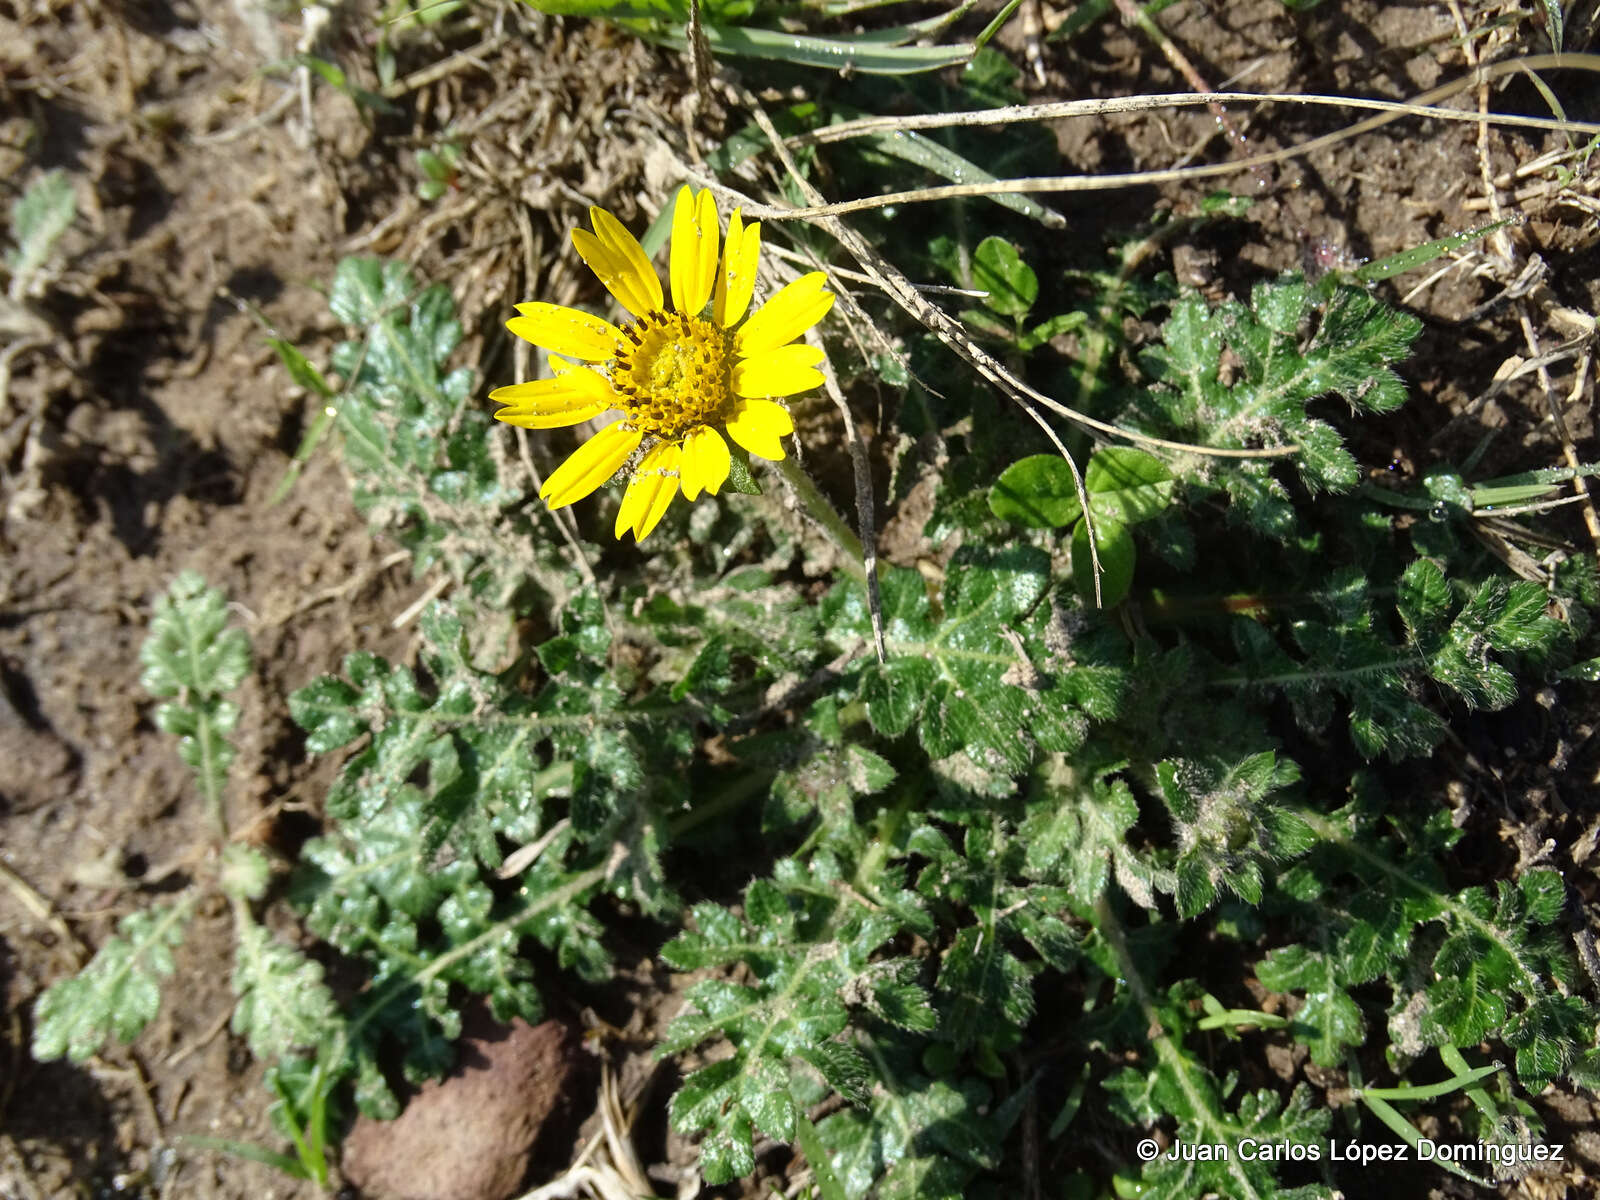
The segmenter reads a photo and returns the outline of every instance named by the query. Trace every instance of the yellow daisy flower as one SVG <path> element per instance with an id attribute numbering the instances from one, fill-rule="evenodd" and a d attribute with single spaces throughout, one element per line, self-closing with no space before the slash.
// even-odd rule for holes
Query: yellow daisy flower
<path id="1" fill-rule="evenodd" d="M 834 299 L 819 271 L 790 282 L 745 321 L 755 285 L 761 229 L 732 212 L 719 261 L 719 219 L 712 193 L 683 188 L 677 199 L 670 244 L 670 310 L 666 305 L 661 282 L 640 244 L 613 215 L 597 207 L 590 209 L 593 232 L 578 227 L 572 235 L 577 251 L 632 319 L 619 327 L 588 313 L 548 303 L 519 304 L 509 331 L 550 352 L 554 377 L 497 389 L 489 397 L 506 406 L 494 414 L 501 421 L 536 429 L 575 425 L 616 409 L 622 416 L 582 444 L 545 482 L 540 496 L 555 510 L 591 494 L 641 451 L 616 519 L 615 536 L 631 529 L 639 542 L 653 530 L 680 489 L 687 500 L 718 492 L 730 474 L 729 438 L 751 454 L 774 462 L 786 458 L 781 438 L 794 432 L 790 414 L 777 400 L 820 385 L 822 351 L 794 341 L 826 315 Z"/>

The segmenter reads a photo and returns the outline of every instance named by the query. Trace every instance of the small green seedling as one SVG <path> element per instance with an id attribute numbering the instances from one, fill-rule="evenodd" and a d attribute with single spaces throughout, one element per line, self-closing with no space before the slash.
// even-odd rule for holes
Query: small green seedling
<path id="1" fill-rule="evenodd" d="M 423 177 L 417 188 L 418 197 L 426 201 L 432 201 L 441 197 L 449 190 L 458 186 L 459 168 L 462 152 L 458 144 L 450 141 L 440 145 L 436 151 L 424 149 L 418 151 L 416 157 L 417 165 Z"/>
<path id="2" fill-rule="evenodd" d="M 1104 573 L 1101 583 L 1103 603 L 1109 607 L 1123 600 L 1131 585 L 1137 555 L 1129 527 L 1161 515 L 1171 504 L 1176 481 L 1165 465 L 1147 453 L 1127 447 L 1105 447 L 1092 456 L 1083 475 L 1099 558 Z M 1057 455 L 1035 455 L 1021 460 L 1005 470 L 990 492 L 989 509 L 1002 519 L 1037 528 L 1071 528 L 1071 550 L 1074 579 L 1082 595 L 1093 597 L 1093 572 L 1089 544 L 1089 531 L 1069 465 Z"/>
<path id="3" fill-rule="evenodd" d="M 1016 246 L 1003 238 L 991 236 L 981 242 L 974 253 L 972 264 L 972 285 L 985 292 L 984 309 L 963 311 L 962 319 L 971 326 L 994 337 L 1014 344 L 1016 351 L 1026 353 L 1044 345 L 1053 338 L 1083 325 L 1088 315 L 1081 311 L 1063 313 L 1039 322 L 1029 323 L 1027 319 L 1038 298 L 1039 284 L 1036 273 L 1022 258 Z"/>

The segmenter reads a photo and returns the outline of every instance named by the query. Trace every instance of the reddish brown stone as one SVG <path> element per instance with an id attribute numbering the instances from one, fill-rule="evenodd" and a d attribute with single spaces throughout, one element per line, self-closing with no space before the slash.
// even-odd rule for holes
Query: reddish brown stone
<path id="1" fill-rule="evenodd" d="M 359 1119 L 343 1146 L 344 1177 L 368 1200 L 506 1200 L 517 1192 L 527 1172 L 530 1153 L 540 1131 L 562 1105 L 568 1087 L 576 1082 L 580 1064 L 579 1037 L 570 1025 L 554 1019 L 533 1027 L 517 1018 L 508 1026 L 498 1025 L 484 1015 L 468 1016 L 458 1048 L 458 1065 L 445 1079 L 425 1083 L 394 1122 Z"/>

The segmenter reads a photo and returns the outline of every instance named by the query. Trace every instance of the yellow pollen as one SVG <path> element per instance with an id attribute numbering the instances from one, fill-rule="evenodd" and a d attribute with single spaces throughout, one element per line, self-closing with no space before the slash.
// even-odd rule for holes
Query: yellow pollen
<path id="1" fill-rule="evenodd" d="M 665 439 L 677 440 L 695 427 L 720 422 L 732 397 L 730 378 L 733 355 L 730 334 L 720 326 L 697 316 L 655 311 L 621 327 L 627 346 L 618 356 L 610 374 L 621 406 L 633 427 Z"/>

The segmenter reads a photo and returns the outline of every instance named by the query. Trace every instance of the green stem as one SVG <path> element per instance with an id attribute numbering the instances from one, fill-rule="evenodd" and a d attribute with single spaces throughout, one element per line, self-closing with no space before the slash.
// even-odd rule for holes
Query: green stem
<path id="1" fill-rule="evenodd" d="M 1093 924 L 1111 950 L 1121 976 L 1127 985 L 1144 1020 L 1159 1063 L 1166 1068 L 1182 1094 L 1198 1133 L 1194 1141 L 1229 1145 L 1246 1131 L 1228 1120 L 1216 1105 L 1211 1090 L 1193 1077 L 1190 1060 L 1179 1042 L 1166 1028 L 1149 985 L 1139 970 L 1127 941 L 1126 933 L 1103 891 L 1095 900 Z M 1231 1156 L 1229 1169 L 1237 1188 L 1233 1195 L 1241 1200 L 1263 1200 L 1262 1196 Z"/>
<path id="2" fill-rule="evenodd" d="M 223 792 L 216 777 L 216 750 L 214 742 L 216 735 L 203 699 L 196 707 L 199 717 L 196 735 L 201 751 L 200 782 L 210 815 L 216 827 L 221 843 L 226 844 L 229 839 Z"/>
<path id="3" fill-rule="evenodd" d="M 1503 1069 L 1498 1062 L 1489 1066 L 1466 1070 L 1454 1077 L 1434 1084 L 1405 1086 L 1388 1088 L 1353 1088 L 1358 1097 L 1365 1099 L 1375 1097 L 1387 1100 L 1417 1100 L 1438 1098 L 1462 1090 Z"/>
<path id="4" fill-rule="evenodd" d="M 738 776 L 731 784 L 709 799 L 670 821 L 668 827 L 674 841 L 701 825 L 742 805 L 772 782 L 773 773 L 765 771 L 751 771 Z"/>
<path id="5" fill-rule="evenodd" d="M 796 459 L 788 457 L 776 463 L 777 469 L 799 498 L 807 511 L 844 555 L 844 569 L 861 582 L 866 580 L 864 551 L 859 538 L 833 507 Z"/>

